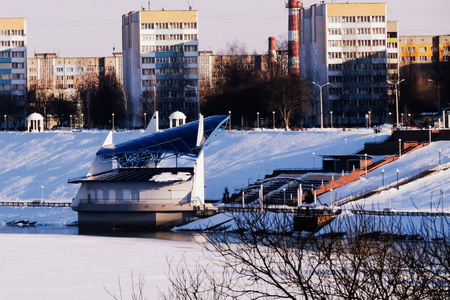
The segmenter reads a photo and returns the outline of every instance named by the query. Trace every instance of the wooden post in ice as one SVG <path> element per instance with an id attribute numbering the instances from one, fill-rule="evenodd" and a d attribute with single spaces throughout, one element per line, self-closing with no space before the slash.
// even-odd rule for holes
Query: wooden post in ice
<path id="1" fill-rule="evenodd" d="M 261 183 L 259 192 L 259 196 L 260 208 L 262 212 L 263 210 L 263 186 Z"/>

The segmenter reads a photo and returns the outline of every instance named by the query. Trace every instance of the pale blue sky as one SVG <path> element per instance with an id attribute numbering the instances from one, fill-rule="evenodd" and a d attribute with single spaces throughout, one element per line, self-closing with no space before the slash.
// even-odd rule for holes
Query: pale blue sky
<path id="1" fill-rule="evenodd" d="M 32 57 L 35 52 L 57 52 L 61 56 L 103 56 L 111 54 L 113 47 L 121 52 L 121 16 L 130 11 L 139 10 L 141 6 L 148 7 L 147 0 L 21 0 L 3 1 L 0 12 L 0 17 L 26 17 L 28 29 L 28 56 Z M 272 36 L 287 36 L 287 11 L 284 0 L 155 0 L 151 0 L 151 9 L 188 9 L 188 3 L 199 12 L 200 50 L 212 50 L 216 52 L 225 48 L 226 43 L 235 39 L 245 44 L 249 52 L 264 53 L 267 48 L 267 37 Z M 450 0 L 387 0 L 388 20 L 399 20 L 400 35 L 429 35 L 450 34 Z M 319 1 L 303 1 L 306 8 Z M 379 1 L 363 0 L 350 2 L 381 2 Z M 333 2 L 340 3 L 348 1 L 336 0 Z"/>

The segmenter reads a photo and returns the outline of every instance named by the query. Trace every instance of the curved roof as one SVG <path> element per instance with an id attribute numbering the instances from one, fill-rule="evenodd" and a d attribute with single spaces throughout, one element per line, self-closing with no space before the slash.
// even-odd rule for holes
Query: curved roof
<path id="1" fill-rule="evenodd" d="M 161 160 L 165 154 L 171 154 L 179 156 L 184 155 L 194 157 L 198 156 L 210 137 L 214 135 L 217 130 L 224 128 L 228 120 L 228 116 L 220 115 L 208 117 L 204 119 L 204 130 L 203 141 L 200 146 L 196 146 L 197 140 L 199 121 L 191 122 L 187 124 L 155 133 L 136 139 L 121 143 L 112 147 L 102 148 L 95 154 L 102 160 L 106 160 L 114 158 L 119 161 L 128 160 L 132 157 L 137 160 L 148 160 L 150 155 L 155 160 Z"/>
<path id="2" fill-rule="evenodd" d="M 27 117 L 27 120 L 42 120 L 44 119 L 42 115 L 38 113 L 35 112 L 31 114 Z"/>
<path id="3" fill-rule="evenodd" d="M 176 111 L 172 113 L 169 117 L 169 119 L 186 119 L 186 118 L 185 114 L 179 111 Z"/>

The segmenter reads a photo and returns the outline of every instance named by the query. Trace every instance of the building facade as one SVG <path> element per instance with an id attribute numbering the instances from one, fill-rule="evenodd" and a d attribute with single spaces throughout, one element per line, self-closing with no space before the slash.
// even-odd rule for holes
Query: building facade
<path id="1" fill-rule="evenodd" d="M 320 4 L 301 9 L 299 18 L 300 44 L 300 62 L 301 76 L 323 86 L 322 103 L 325 124 L 329 124 L 332 116 L 334 124 L 347 126 L 352 125 L 361 125 L 378 124 L 386 122 L 388 118 L 387 71 L 387 36 L 386 3 L 352 3 L 338 4 L 321 2 Z M 314 106 L 315 126 L 319 123 L 320 107 L 319 87 L 317 91 L 317 99 Z"/>
<path id="2" fill-rule="evenodd" d="M 26 59 L 27 55 L 27 33 L 26 22 L 24 18 L 0 18 L 0 114 L 4 116 L 2 128 L 14 128 L 23 127 L 25 123 L 26 111 L 26 77 L 27 63 Z"/>
<path id="3" fill-rule="evenodd" d="M 199 112 L 199 99 L 198 44 L 199 39 L 198 28 L 198 12 L 193 10 L 185 11 L 142 11 L 129 12 L 122 17 L 122 41 L 124 65 L 124 88 L 127 101 L 127 111 L 132 127 L 142 127 L 144 114 L 151 115 L 153 111 L 158 110 L 162 126 L 168 126 L 168 116 L 174 111 L 178 110 L 184 112 L 189 121 L 197 119 Z"/>
<path id="4" fill-rule="evenodd" d="M 35 53 L 35 58 L 27 58 L 27 89 L 40 91 L 46 94 L 46 97 L 70 100 L 76 93 L 77 88 L 81 85 L 93 80 L 96 81 L 98 77 L 110 73 L 114 73 L 119 81 L 123 83 L 123 70 L 122 53 L 118 52 L 114 52 L 112 56 L 102 57 L 60 57 L 55 53 Z"/>
<path id="5" fill-rule="evenodd" d="M 402 66 L 408 64 L 429 64 L 435 62 L 445 62 L 450 60 L 450 38 L 449 34 L 444 36 L 399 36 L 399 45 L 400 63 Z"/>

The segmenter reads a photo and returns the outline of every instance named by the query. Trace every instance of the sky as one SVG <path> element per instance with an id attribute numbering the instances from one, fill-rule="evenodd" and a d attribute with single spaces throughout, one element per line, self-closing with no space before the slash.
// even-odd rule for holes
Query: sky
<path id="1" fill-rule="evenodd" d="M 28 57 L 33 57 L 35 52 L 56 52 L 62 57 L 85 56 L 106 56 L 111 54 L 114 49 L 121 52 L 121 15 L 138 10 L 142 7 L 148 8 L 149 0 L 73 0 L 15 0 L 2 3 L 0 17 L 25 17 L 27 21 L 28 41 Z M 244 44 L 248 52 L 263 53 L 267 51 L 267 41 L 269 36 L 287 39 L 287 11 L 284 0 L 229 0 L 225 1 L 197 0 L 150 0 L 150 8 L 156 10 L 188 9 L 189 5 L 195 10 L 199 11 L 200 50 L 210 50 L 217 52 L 226 49 L 227 43 L 237 41 Z M 387 0 L 388 20 L 396 20 L 400 22 L 400 35 L 431 35 L 450 34 L 450 0 L 431 0 L 427 2 L 416 0 Z M 318 2 L 309 0 L 304 2 L 305 7 Z M 334 3 L 358 2 L 335 0 Z M 365 0 L 361 2 L 379 2 L 381 1 Z"/>

